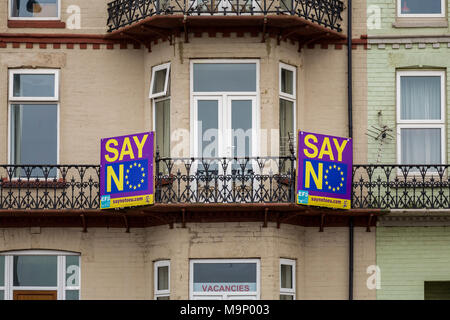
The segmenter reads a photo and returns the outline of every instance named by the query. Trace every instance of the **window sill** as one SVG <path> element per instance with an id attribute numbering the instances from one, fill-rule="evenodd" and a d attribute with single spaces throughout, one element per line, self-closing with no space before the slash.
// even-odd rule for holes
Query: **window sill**
<path id="1" fill-rule="evenodd" d="M 61 21 L 35 20 L 8 20 L 8 28 L 66 28 L 66 23 Z"/>
<path id="2" fill-rule="evenodd" d="M 21 189 L 32 188 L 53 188 L 51 189 L 60 188 L 66 188 L 68 183 L 62 179 L 55 181 L 51 177 L 47 181 L 36 178 L 32 180 L 23 180 L 18 178 L 14 178 L 11 180 L 4 178 L 0 182 L 0 187 L 3 188 Z"/>
<path id="3" fill-rule="evenodd" d="M 403 18 L 396 18 L 396 21 L 391 25 L 395 28 L 447 28 L 448 26 L 448 21 L 446 17 L 442 18 L 405 18 L 401 17 Z"/>

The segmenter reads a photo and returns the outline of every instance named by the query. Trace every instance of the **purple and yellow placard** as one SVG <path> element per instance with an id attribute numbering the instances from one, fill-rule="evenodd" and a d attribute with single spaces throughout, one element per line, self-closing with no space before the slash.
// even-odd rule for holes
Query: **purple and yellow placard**
<path id="1" fill-rule="evenodd" d="M 101 140 L 100 191 L 100 208 L 104 209 L 146 205 L 150 205 L 154 203 L 153 163 L 154 161 L 154 132 L 146 132 L 137 134 L 107 138 Z"/>
<path id="2" fill-rule="evenodd" d="M 297 204 L 325 207 L 344 209 L 351 209 L 352 178 L 352 165 L 353 161 L 352 142 L 350 138 L 337 137 L 300 131 L 298 135 L 298 142 L 297 185 L 296 192 Z"/>

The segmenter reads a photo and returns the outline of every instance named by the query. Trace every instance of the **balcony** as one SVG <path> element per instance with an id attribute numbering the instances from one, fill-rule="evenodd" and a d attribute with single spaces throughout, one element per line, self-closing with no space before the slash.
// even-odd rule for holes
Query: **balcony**
<path id="1" fill-rule="evenodd" d="M 279 41 L 289 39 L 302 45 L 316 41 L 335 41 L 345 39 L 341 29 L 342 14 L 344 7 L 344 2 L 337 0 L 182 0 L 116 0 L 108 3 L 108 18 L 107 25 L 110 39 L 130 40 L 147 45 L 152 41 L 159 39 L 170 39 L 183 33 L 187 43 L 189 33 L 198 33 L 207 32 L 212 36 L 217 32 L 236 32 L 240 34 L 247 32 L 254 34 L 263 33 L 263 41 L 266 34 L 275 35 Z"/>

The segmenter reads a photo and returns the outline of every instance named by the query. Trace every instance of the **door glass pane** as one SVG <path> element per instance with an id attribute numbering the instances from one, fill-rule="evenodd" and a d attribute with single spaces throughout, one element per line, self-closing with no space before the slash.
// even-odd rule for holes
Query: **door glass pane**
<path id="1" fill-rule="evenodd" d="M 166 79 L 167 69 L 163 69 L 155 72 L 154 74 L 155 80 L 154 78 L 153 83 L 152 94 L 154 94 L 159 93 L 164 91 L 165 87 L 165 83 Z"/>
<path id="2" fill-rule="evenodd" d="M 57 256 L 14 256 L 14 275 L 13 286 L 32 286 L 53 287 L 57 287 Z"/>
<path id="3" fill-rule="evenodd" d="M 256 63 L 196 63 L 194 66 L 194 92 L 256 92 Z"/>
<path id="4" fill-rule="evenodd" d="M 294 78 L 293 77 L 294 73 L 292 71 L 285 69 L 282 68 L 281 71 L 281 92 L 285 93 L 290 94 L 292 95 L 294 91 L 293 90 L 293 82 Z"/>
<path id="5" fill-rule="evenodd" d="M 218 157 L 218 100 L 198 100 L 198 141 L 199 157 Z"/>
<path id="6" fill-rule="evenodd" d="M 157 289 L 160 290 L 168 290 L 169 288 L 169 267 L 167 266 L 162 266 L 164 267 L 159 267 L 157 268 L 158 272 L 158 284 Z"/>
<path id="7" fill-rule="evenodd" d="M 291 101 L 280 99 L 280 143 L 280 156 L 290 156 L 289 139 L 289 134 L 293 140 L 294 138 L 294 130 L 293 126 L 294 120 L 294 103 Z"/>
<path id="8" fill-rule="evenodd" d="M 441 13 L 442 8 L 441 7 L 441 0 L 401 0 L 401 10 L 402 14 L 437 14 Z"/>
<path id="9" fill-rule="evenodd" d="M 13 97 L 55 97 L 55 74 L 13 74 Z"/>
<path id="10" fill-rule="evenodd" d="M 164 158 L 170 156 L 170 98 L 165 100 L 156 102 L 155 105 L 155 115 L 156 117 L 155 122 L 156 144 L 160 153 L 160 157 Z"/>
<path id="11" fill-rule="evenodd" d="M 293 287 L 292 270 L 292 266 L 290 265 L 281 265 L 281 288 L 292 289 Z"/>
<path id="12" fill-rule="evenodd" d="M 24 165 L 33 164 L 40 164 L 57 165 L 57 104 L 43 105 L 26 104 L 28 105 L 11 105 L 11 132 L 12 142 L 11 163 Z M 37 168 L 32 171 L 32 177 L 44 177 L 42 169 Z M 52 169 L 50 173 L 50 177 L 56 176 L 56 169 Z"/>
<path id="13" fill-rule="evenodd" d="M 79 290 L 66 290 L 65 299 L 66 300 L 79 300 Z"/>
<path id="14" fill-rule="evenodd" d="M 402 164 L 441 164 L 441 129 L 428 128 L 424 129 L 418 128 L 410 129 L 401 128 L 401 158 Z"/>
<path id="15" fill-rule="evenodd" d="M 257 268 L 256 263 L 194 263 L 194 292 L 207 292 L 211 293 L 224 292 L 236 293 L 243 292 L 253 292 L 257 290 L 256 286 L 257 278 L 256 280 Z"/>
<path id="16" fill-rule="evenodd" d="M 401 76 L 401 120 L 439 120 L 441 117 L 441 77 L 437 76 L 433 77 L 422 77 Z"/>
<path id="17" fill-rule="evenodd" d="M 5 258 L 4 256 L 0 256 L 0 287 L 2 287 L 4 286 L 5 270 Z"/>
<path id="18" fill-rule="evenodd" d="M 66 286 L 68 287 L 79 286 L 80 284 L 80 273 L 79 260 L 79 256 L 66 256 Z"/>

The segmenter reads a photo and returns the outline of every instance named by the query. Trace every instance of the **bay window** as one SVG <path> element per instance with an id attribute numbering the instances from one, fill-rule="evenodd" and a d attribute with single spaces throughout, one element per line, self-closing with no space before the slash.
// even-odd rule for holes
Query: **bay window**
<path id="1" fill-rule="evenodd" d="M 170 157 L 170 63 L 159 65 L 152 68 L 152 76 L 150 88 L 150 93 L 149 97 L 153 100 L 153 117 L 154 121 L 153 126 L 155 133 L 156 145 L 159 151 L 160 157 Z"/>
<path id="2" fill-rule="evenodd" d="M 295 145 L 295 135 L 296 99 L 296 68 L 292 66 L 280 63 L 279 70 L 279 128 L 280 132 L 279 137 L 280 156 L 290 156 L 290 150 L 289 146 L 290 138 L 294 140 L 291 142 Z"/>
<path id="3" fill-rule="evenodd" d="M 296 264 L 295 260 L 285 259 L 280 259 L 280 300 L 295 300 L 296 289 L 295 284 L 295 276 Z"/>
<path id="4" fill-rule="evenodd" d="M 155 300 L 170 300 L 170 261 L 166 260 L 164 261 L 158 261 L 154 263 L 154 296 Z"/>
<path id="5" fill-rule="evenodd" d="M 0 300 L 25 300 L 29 299 L 62 300 L 80 300 L 80 255 L 76 253 L 47 250 L 24 250 L 0 253 Z"/>

